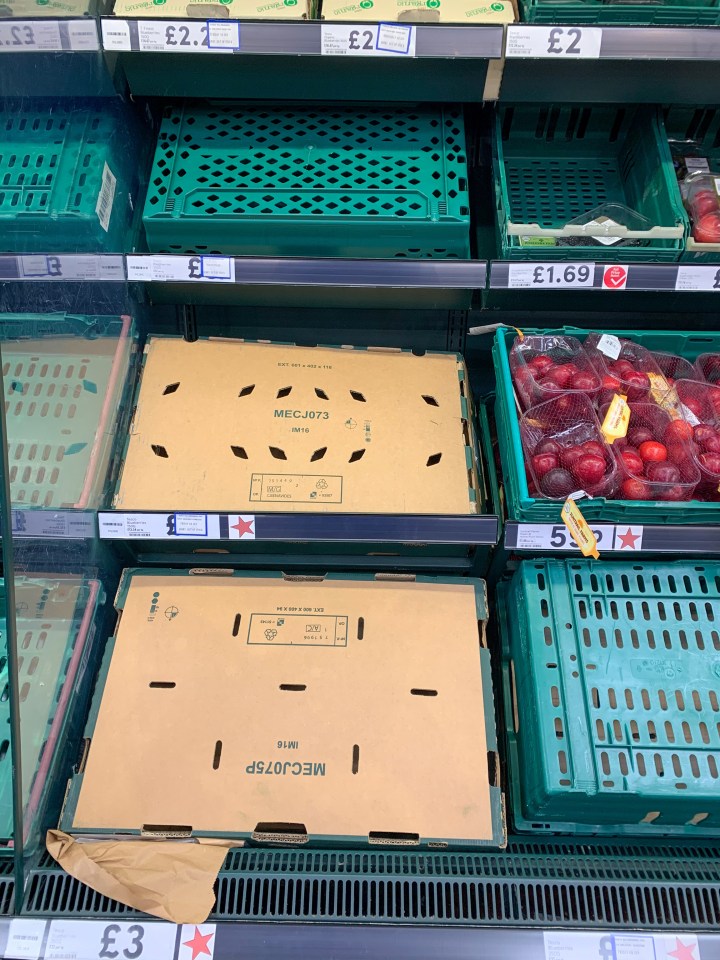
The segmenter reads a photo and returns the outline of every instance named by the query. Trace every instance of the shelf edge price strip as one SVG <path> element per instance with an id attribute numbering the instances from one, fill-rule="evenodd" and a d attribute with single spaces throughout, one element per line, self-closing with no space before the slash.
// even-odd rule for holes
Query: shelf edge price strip
<path id="1" fill-rule="evenodd" d="M 117 20 L 113 19 L 102 20 L 103 43 L 106 50 L 178 53 L 232 53 L 240 50 L 240 23 L 233 20 L 185 20 L 139 21 Z"/>
<path id="2" fill-rule="evenodd" d="M 321 28 L 321 54 L 333 56 L 355 56 L 416 57 L 416 26 L 390 23 L 344 24 L 322 23 Z"/>
<path id="3" fill-rule="evenodd" d="M 506 58 L 578 59 L 598 59 L 601 54 L 603 31 L 601 27 L 573 26 L 541 26 L 509 25 L 507 29 L 506 50 Z"/>

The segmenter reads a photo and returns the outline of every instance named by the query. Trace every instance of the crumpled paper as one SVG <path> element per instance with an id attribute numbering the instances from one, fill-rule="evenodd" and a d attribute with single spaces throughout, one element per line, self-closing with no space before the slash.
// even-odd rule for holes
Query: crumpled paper
<path id="1" fill-rule="evenodd" d="M 200 839 L 195 842 L 181 842 L 169 840 L 109 840 L 80 842 L 60 830 L 48 830 L 46 841 L 48 851 L 66 872 L 99 893 L 136 909 L 177 924 L 199 924 L 205 921 L 213 908 L 215 899 L 213 887 L 229 849 L 244 845 L 242 841 Z"/>

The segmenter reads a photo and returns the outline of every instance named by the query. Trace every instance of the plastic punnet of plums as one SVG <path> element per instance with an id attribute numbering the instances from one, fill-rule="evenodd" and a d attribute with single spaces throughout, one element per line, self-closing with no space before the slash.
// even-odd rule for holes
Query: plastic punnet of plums
<path id="1" fill-rule="evenodd" d="M 585 394 L 595 399 L 600 393 L 600 378 L 578 339 L 571 336 L 557 335 L 528 335 L 523 338 L 516 337 L 509 355 L 512 378 L 522 406 L 526 408 L 564 394 Z"/>
<path id="2" fill-rule="evenodd" d="M 669 502 L 686 501 L 692 499 L 700 479 L 700 472 L 693 459 L 690 445 L 691 429 L 684 420 L 675 419 L 663 408 L 653 403 L 631 402 L 627 436 L 615 441 L 612 447 L 617 458 L 622 479 L 618 497 L 625 500 L 665 501 Z M 602 419 L 607 411 L 607 405 L 599 410 Z"/>
<path id="3" fill-rule="evenodd" d="M 700 473 L 701 478 L 696 491 L 696 499 L 716 501 L 720 500 L 718 489 L 720 482 L 720 385 L 688 380 L 678 382 L 675 387 L 683 420 L 677 421 L 687 425 L 683 428 L 688 435 L 692 432 L 689 442 L 692 458 Z"/>
<path id="4" fill-rule="evenodd" d="M 616 493 L 621 479 L 617 461 L 603 435 L 591 400 L 585 394 L 578 393 L 561 396 L 532 407 L 521 417 L 520 428 L 526 469 L 538 496 L 564 501 L 569 494 L 582 490 L 594 497 L 611 497 Z"/>
<path id="5" fill-rule="evenodd" d="M 590 333 L 584 343 L 585 349 L 601 378 L 601 393 L 599 401 L 600 405 L 610 402 L 615 392 L 624 395 L 628 401 L 654 402 L 670 388 L 650 351 L 638 344 L 623 338 L 618 338 L 620 345 L 619 355 L 615 358 L 603 352 L 602 334 Z"/>
<path id="6" fill-rule="evenodd" d="M 699 355 L 695 362 L 696 376 L 689 379 L 694 379 L 698 381 L 706 381 L 711 384 L 720 384 L 720 353 L 707 353 Z"/>
<path id="7" fill-rule="evenodd" d="M 651 351 L 652 357 L 663 375 L 669 386 L 673 386 L 676 380 L 687 379 L 694 380 L 698 379 L 695 364 L 683 357 L 669 353 L 657 351 Z"/>

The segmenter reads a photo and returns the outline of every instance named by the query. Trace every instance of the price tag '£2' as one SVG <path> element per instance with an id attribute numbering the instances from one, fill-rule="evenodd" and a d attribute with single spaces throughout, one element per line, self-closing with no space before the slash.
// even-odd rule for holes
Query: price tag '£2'
<path id="1" fill-rule="evenodd" d="M 600 57 L 603 29 L 598 27 L 560 26 L 541 26 L 509 25 L 507 31 L 506 58 L 595 59 Z"/>

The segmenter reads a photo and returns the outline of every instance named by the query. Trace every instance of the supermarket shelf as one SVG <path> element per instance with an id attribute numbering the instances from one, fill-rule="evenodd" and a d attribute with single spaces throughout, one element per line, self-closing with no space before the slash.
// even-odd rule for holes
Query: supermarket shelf
<path id="1" fill-rule="evenodd" d="M 720 30 L 716 27 L 686 27 L 622 26 L 614 27 L 514 25 L 508 28 L 507 58 L 504 69 L 500 94 L 501 100 L 512 101 L 601 103 L 651 102 L 697 104 L 699 90 L 715 88 L 720 77 Z M 578 35 L 571 30 L 580 32 L 580 57 L 567 49 Z M 682 69 L 668 69 L 667 61 L 682 61 Z M 528 83 L 528 71 L 532 71 L 532 82 Z"/>
<path id="2" fill-rule="evenodd" d="M 103 511 L 98 513 L 99 535 L 102 540 L 145 541 L 166 540 L 198 545 L 210 542 L 256 541 L 277 542 L 373 543 L 436 544 L 471 546 L 491 546 L 499 541 L 499 519 L 493 515 L 455 516 L 328 514 L 277 513 L 244 515 L 220 513 L 178 513 Z"/>
<path id="3" fill-rule="evenodd" d="M 675 525 L 610 524 L 592 523 L 592 527 L 597 539 L 599 552 L 603 558 L 610 554 L 627 558 L 636 555 L 690 555 L 709 558 L 720 556 L 720 526 Z M 532 554 L 574 554 L 580 557 L 580 552 L 568 533 L 563 523 L 554 524 L 533 524 L 508 521 L 505 526 L 504 539 L 505 548 L 514 552 Z"/>
<path id="4" fill-rule="evenodd" d="M 25 18 L 0 18 L 0 95 L 12 97 L 31 96 L 111 96 L 115 91 L 102 51 L 98 23 L 94 18 L 43 18 L 39 19 Z"/>
<path id="5" fill-rule="evenodd" d="M 407 53 L 370 57 L 338 54 L 323 52 L 323 31 L 329 28 L 320 22 L 254 22 L 222 21 L 223 49 L 210 50 L 199 32 L 205 22 L 194 20 L 122 20 L 106 17 L 102 22 L 105 50 L 117 51 L 132 93 L 146 95 L 286 99 L 290 88 L 302 99 L 328 101 L 328 76 L 332 77 L 332 98 L 357 101 L 380 100 L 476 101 L 496 98 L 500 70 L 490 69 L 490 61 L 500 65 L 504 40 L 502 26 L 406 25 L 412 37 Z M 179 50 L 179 28 L 186 26 L 185 51 Z M 303 56 L 301 88 L 297 84 L 297 56 Z M 423 61 L 434 59 L 432 76 Z M 360 30 L 378 26 L 367 24 L 358 26 Z"/>

